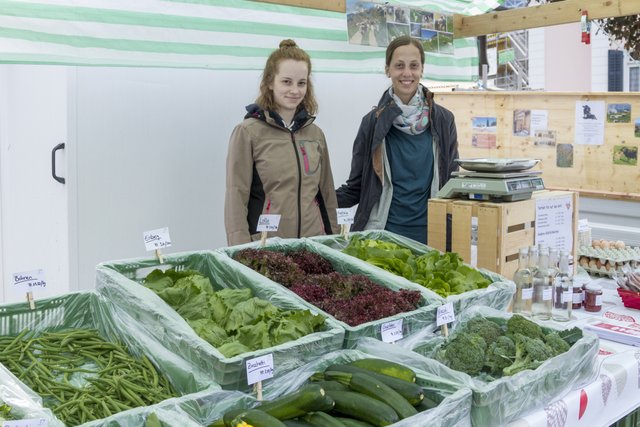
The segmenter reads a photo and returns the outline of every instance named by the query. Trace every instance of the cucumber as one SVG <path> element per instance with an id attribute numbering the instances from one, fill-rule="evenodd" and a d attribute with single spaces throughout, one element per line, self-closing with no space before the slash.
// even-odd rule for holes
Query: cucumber
<path id="1" fill-rule="evenodd" d="M 326 395 L 325 391 L 320 385 L 312 383 L 304 386 L 295 392 L 280 397 L 271 401 L 265 402 L 255 408 L 263 411 L 280 420 L 292 419 L 313 411 L 327 411 L 333 409 L 333 401 Z"/>
<path id="2" fill-rule="evenodd" d="M 314 384 L 317 384 L 321 386 L 325 391 L 329 390 L 333 390 L 348 391 L 349 389 L 347 386 L 337 381 L 331 380 L 323 380 L 321 381 L 315 381 Z"/>
<path id="3" fill-rule="evenodd" d="M 376 427 L 381 427 L 388 426 L 400 420 L 393 408 L 385 403 L 363 394 L 350 391 L 345 392 L 341 391 L 331 390 L 326 393 L 335 401 L 334 411 L 343 415 L 370 423 Z"/>
<path id="4" fill-rule="evenodd" d="M 311 412 L 304 416 L 304 420 L 316 427 L 346 427 L 343 423 L 330 415 L 326 413 L 322 412 Z"/>
<path id="5" fill-rule="evenodd" d="M 393 389 L 406 399 L 411 405 L 416 406 L 421 402 L 424 397 L 423 389 L 415 383 L 410 382 L 386 375 L 374 372 L 352 365 L 331 365 L 325 370 L 330 371 L 335 371 L 351 373 L 363 373 L 369 375 L 378 380 L 384 383 Z"/>
<path id="6" fill-rule="evenodd" d="M 347 427 L 373 427 L 372 425 L 366 422 L 350 418 L 336 417 L 339 420 Z"/>
<path id="7" fill-rule="evenodd" d="M 247 409 L 237 416 L 231 423 L 231 427 L 245 427 L 247 424 L 252 427 L 287 427 L 284 423 L 276 418 L 263 411 L 255 409 Z"/>
<path id="8" fill-rule="evenodd" d="M 393 389 L 381 381 L 368 374 L 356 373 L 352 373 L 350 381 L 348 385 L 351 390 L 367 395 L 387 404 L 393 408 L 401 420 L 417 414 L 419 412 L 405 398 Z M 325 371 L 325 376 L 331 379 L 332 371 Z M 344 373 L 337 373 L 343 376 Z"/>
<path id="9" fill-rule="evenodd" d="M 398 363 L 381 359 L 373 358 L 365 358 L 349 363 L 349 365 L 360 367 L 371 371 L 390 376 L 407 381 L 412 382 L 416 382 L 416 373 L 411 369 Z"/>

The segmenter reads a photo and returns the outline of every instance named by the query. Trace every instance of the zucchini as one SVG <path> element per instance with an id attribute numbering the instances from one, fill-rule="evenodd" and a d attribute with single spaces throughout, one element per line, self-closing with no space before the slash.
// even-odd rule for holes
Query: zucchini
<path id="1" fill-rule="evenodd" d="M 231 427 L 286 427 L 286 425 L 276 418 L 263 411 L 255 409 L 247 409 L 237 416 L 231 423 Z"/>
<path id="2" fill-rule="evenodd" d="M 363 421 L 350 418 L 336 417 L 336 419 L 340 420 L 345 426 L 346 427 L 373 427 L 372 425 L 368 423 Z"/>
<path id="3" fill-rule="evenodd" d="M 284 420 L 283 423 L 288 427 L 314 427 L 313 425 L 303 420 L 295 419 L 291 419 L 293 420 Z"/>
<path id="4" fill-rule="evenodd" d="M 346 427 L 343 423 L 332 416 L 326 413 L 322 412 L 311 412 L 304 416 L 304 420 L 316 427 Z"/>
<path id="5" fill-rule="evenodd" d="M 406 399 L 411 405 L 416 406 L 421 402 L 424 397 L 423 389 L 415 383 L 410 382 L 386 375 L 374 372 L 352 365 L 331 365 L 325 370 L 330 371 L 335 371 L 351 373 L 363 373 L 371 376 L 387 385 L 393 389 Z"/>
<path id="6" fill-rule="evenodd" d="M 416 382 L 416 373 L 411 369 L 398 363 L 381 359 L 373 358 L 365 358 L 349 363 L 349 365 L 360 367 L 371 371 L 390 376 L 407 381 L 412 382 Z"/>
<path id="7" fill-rule="evenodd" d="M 347 386 L 337 381 L 331 380 L 322 380 L 320 381 L 315 381 L 314 384 L 317 384 L 321 386 L 325 391 L 329 390 L 333 390 L 348 391 L 349 389 Z"/>
<path id="8" fill-rule="evenodd" d="M 400 420 L 394 409 L 385 403 L 363 394 L 350 391 L 345 392 L 341 391 L 331 390 L 326 393 L 335 401 L 334 411 L 343 415 L 370 423 L 376 427 L 381 427 L 388 426 Z"/>
<path id="9" fill-rule="evenodd" d="M 292 393 L 285 395 L 273 400 L 261 404 L 255 408 L 263 411 L 280 420 L 292 419 L 313 411 L 327 411 L 333 409 L 333 401 L 326 395 L 325 391 L 320 385 L 312 383 L 304 386 Z"/>
<path id="10" fill-rule="evenodd" d="M 398 415 L 401 420 L 417 414 L 419 412 L 405 398 L 393 389 L 381 381 L 368 374 L 357 373 L 347 374 L 340 372 L 335 373 L 341 377 L 347 375 L 351 377 L 347 386 L 352 390 L 369 396 L 391 406 Z M 331 380 L 335 371 L 325 371 L 325 376 Z"/>

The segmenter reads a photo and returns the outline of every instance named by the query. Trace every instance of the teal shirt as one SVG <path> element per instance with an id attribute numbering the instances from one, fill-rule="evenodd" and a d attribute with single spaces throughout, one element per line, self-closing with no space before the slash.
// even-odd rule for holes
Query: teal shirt
<path id="1" fill-rule="evenodd" d="M 429 129 L 418 135 L 407 134 L 392 126 L 385 139 L 386 151 L 392 176 L 393 194 L 385 229 L 425 244 L 427 240 L 427 202 L 430 197 L 433 177 L 434 159 L 432 143 L 432 135 Z"/>

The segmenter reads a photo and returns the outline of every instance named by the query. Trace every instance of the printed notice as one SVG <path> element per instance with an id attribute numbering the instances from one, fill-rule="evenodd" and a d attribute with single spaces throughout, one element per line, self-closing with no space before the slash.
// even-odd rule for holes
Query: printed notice
<path id="1" fill-rule="evenodd" d="M 547 130 L 548 124 L 548 114 L 547 110 L 531 110 L 531 132 L 534 133 L 541 130 Z"/>
<path id="2" fill-rule="evenodd" d="M 353 224 L 354 220 L 355 212 L 353 208 L 338 208 L 336 209 L 337 217 L 337 223 L 340 224 Z"/>
<path id="3" fill-rule="evenodd" d="M 32 291 L 35 289 L 41 289 L 46 288 L 47 285 L 45 277 L 45 273 L 43 269 L 39 269 L 25 272 L 15 273 L 12 275 L 13 279 L 13 290 L 20 293 L 24 293 Z"/>
<path id="4" fill-rule="evenodd" d="M 281 215 L 277 214 L 264 214 L 259 216 L 257 227 L 257 231 L 260 232 L 266 231 L 269 232 L 273 232 L 278 230 Z"/>
<path id="5" fill-rule="evenodd" d="M 263 356 L 251 359 L 246 361 L 247 384 L 250 385 L 273 377 L 274 375 L 273 354 L 268 354 Z"/>
<path id="6" fill-rule="evenodd" d="M 573 248 L 573 205 L 571 196 L 548 199 L 536 199 L 535 244 L 542 244 L 550 248 L 556 248 L 560 250 L 565 250 L 571 253 Z"/>
<path id="7" fill-rule="evenodd" d="M 399 340 L 403 338 L 403 319 L 400 319 L 393 321 L 381 324 L 381 333 L 382 341 L 388 343 L 392 343 Z"/>
<path id="8" fill-rule="evenodd" d="M 447 303 L 437 308 L 437 320 L 436 324 L 439 326 L 455 321 L 455 315 L 453 305 L 452 303 Z"/>
<path id="9" fill-rule="evenodd" d="M 42 417 L 37 419 L 12 420 L 10 421 L 8 420 L 2 421 L 2 427 L 48 427 L 48 421 Z"/>
<path id="10" fill-rule="evenodd" d="M 168 227 L 157 229 L 144 232 L 143 235 L 145 246 L 147 251 L 151 251 L 169 247 L 171 246 L 171 240 Z"/>
<path id="11" fill-rule="evenodd" d="M 604 141 L 605 109 L 605 101 L 576 101 L 575 116 L 575 144 L 592 145 L 602 145 Z"/>

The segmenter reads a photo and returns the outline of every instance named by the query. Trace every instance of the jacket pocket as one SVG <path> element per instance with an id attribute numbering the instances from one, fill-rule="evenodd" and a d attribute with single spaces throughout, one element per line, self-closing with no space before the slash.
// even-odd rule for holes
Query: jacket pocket
<path id="1" fill-rule="evenodd" d="M 297 142 L 301 157 L 303 173 L 308 176 L 314 175 L 319 171 L 321 164 L 321 156 L 320 145 L 317 141 L 301 140 Z"/>

